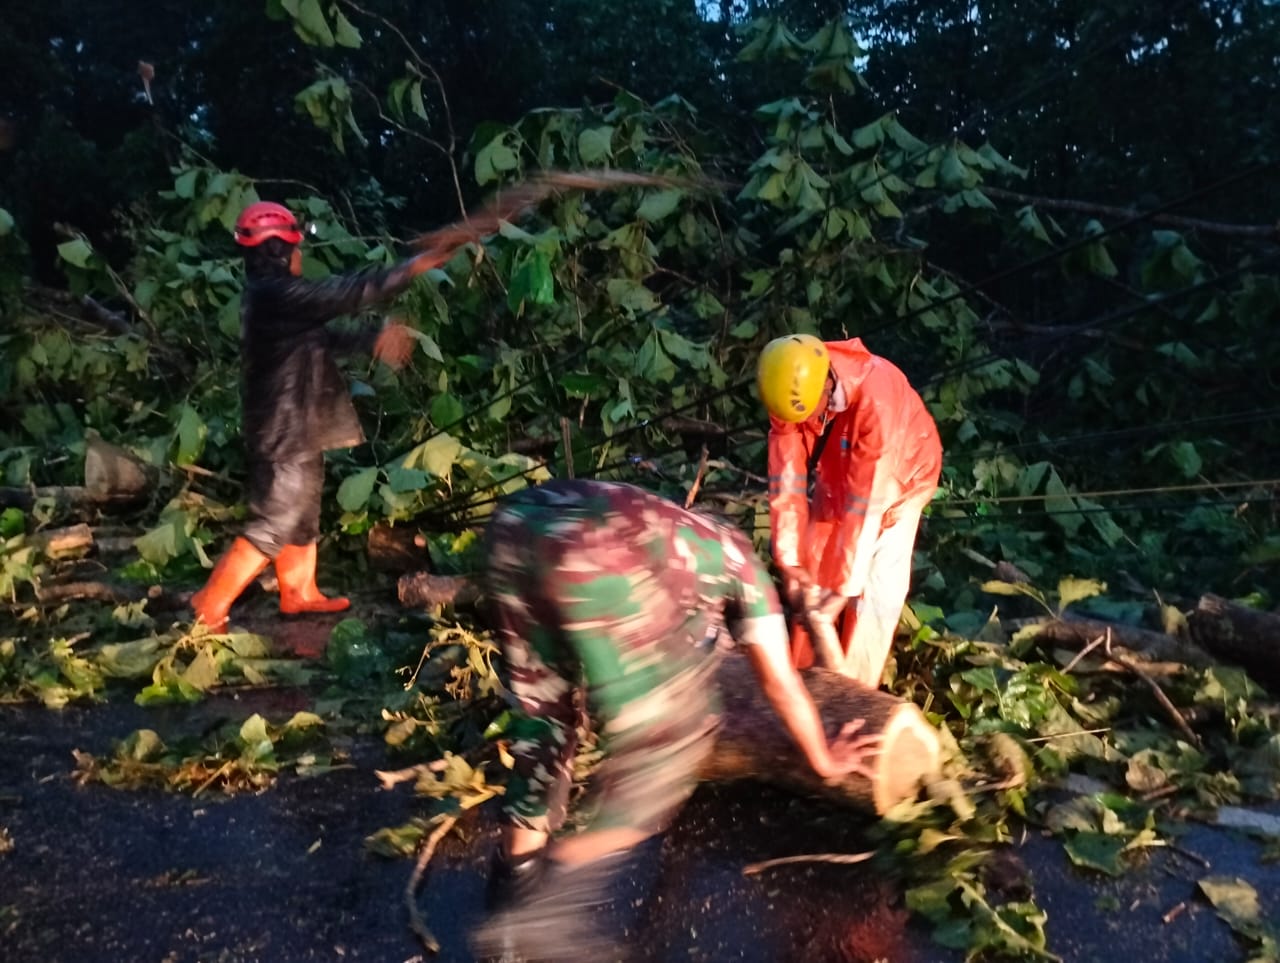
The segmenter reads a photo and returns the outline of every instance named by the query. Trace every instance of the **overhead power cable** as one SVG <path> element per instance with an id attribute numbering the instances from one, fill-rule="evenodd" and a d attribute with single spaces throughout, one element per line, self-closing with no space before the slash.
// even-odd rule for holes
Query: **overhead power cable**
<path id="1" fill-rule="evenodd" d="M 1086 330 L 1118 322 L 1137 315 L 1146 310 L 1201 291 L 1247 271 L 1256 270 L 1280 259 L 1279 255 L 1254 265 L 1243 265 L 1210 279 L 1155 297 L 1145 303 L 1128 307 L 1073 326 L 1064 332 L 1050 336 L 1038 335 L 1035 340 L 1042 343 L 1060 340 L 1079 330 Z M 527 478 L 534 473 L 549 466 L 551 460 L 545 459 L 531 467 L 491 485 L 477 487 L 431 510 L 431 514 L 447 515 L 459 512 L 466 513 L 495 503 L 502 496 L 494 495 L 473 500 L 475 496 L 521 477 Z M 646 419 L 605 439 L 605 443 L 614 443 L 640 430 L 697 406 L 709 403 L 733 391 L 740 390 L 755 380 L 749 377 Z M 928 387 L 954 376 L 1003 360 L 1000 355 L 991 355 L 954 365 L 930 379 L 923 387 Z M 604 472 L 623 467 L 633 460 L 629 455 L 584 473 L 580 477 L 596 477 Z M 728 427 L 724 434 L 731 435 L 756 425 Z"/>

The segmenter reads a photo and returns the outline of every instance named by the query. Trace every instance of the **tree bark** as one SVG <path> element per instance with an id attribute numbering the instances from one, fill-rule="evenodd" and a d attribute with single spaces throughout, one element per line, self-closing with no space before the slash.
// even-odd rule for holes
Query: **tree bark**
<path id="1" fill-rule="evenodd" d="M 86 524 L 80 523 L 69 527 L 45 530 L 30 536 L 30 543 L 37 547 L 46 558 L 53 559 L 79 558 L 89 554 L 95 543 L 92 529 Z"/>
<path id="2" fill-rule="evenodd" d="M 880 735 L 884 741 L 874 763 L 875 778 L 853 775 L 827 782 L 812 772 L 769 705 L 745 656 L 730 652 L 718 670 L 717 680 L 725 707 L 715 749 L 704 766 L 702 776 L 707 781 L 752 780 L 766 782 L 869 812 L 883 813 L 902 800 L 912 798 L 941 772 L 941 746 L 936 732 L 916 706 L 880 690 L 872 689 L 835 672 L 815 667 L 801 674 L 822 718 L 829 739 L 835 736 L 847 722 L 864 719 L 863 735 Z M 408 607 L 431 607 L 442 604 L 473 605 L 480 593 L 469 578 L 415 573 L 399 579 L 400 602 Z"/>
<path id="3" fill-rule="evenodd" d="M 1207 667 L 1213 660 L 1206 652 L 1194 644 L 1183 641 L 1167 634 L 1130 626 L 1083 618 L 1014 620 L 1004 623 L 1006 627 L 1015 631 L 1035 625 L 1037 638 L 1068 648 L 1079 649 L 1110 632 L 1113 645 L 1136 653 L 1148 659 L 1160 662 L 1176 662 L 1197 668 Z"/>
<path id="4" fill-rule="evenodd" d="M 431 609 L 442 605 L 451 604 L 464 607 L 474 605 L 479 597 L 479 590 L 472 579 L 461 576 L 436 575 L 426 572 L 416 572 L 401 576 L 398 582 L 398 595 L 400 603 L 405 607 Z"/>
<path id="5" fill-rule="evenodd" d="M 1188 617 L 1192 639 L 1223 660 L 1240 665 L 1258 682 L 1275 692 L 1280 692 L 1280 616 L 1247 608 L 1214 595 L 1204 595 Z"/>
<path id="6" fill-rule="evenodd" d="M 36 599 L 42 606 L 58 605 L 72 601 L 94 601 L 118 605 L 148 600 L 148 611 L 175 611 L 189 604 L 190 593 L 165 591 L 162 587 L 100 581 L 75 581 L 42 585 L 36 589 Z"/>
<path id="7" fill-rule="evenodd" d="M 368 531 L 366 541 L 366 550 L 369 563 L 372 570 L 394 573 L 403 573 L 416 571 L 429 562 L 429 555 L 419 534 L 410 526 L 394 526 L 379 522 Z"/>
<path id="8" fill-rule="evenodd" d="M 43 486 L 26 488 L 0 487 L 0 508 L 15 507 L 28 512 L 38 500 L 51 500 L 57 509 L 65 511 L 94 511 L 137 506 L 145 497 L 145 493 L 107 493 L 94 491 L 84 486 Z"/>
<path id="9" fill-rule="evenodd" d="M 835 672 L 814 667 L 801 675 L 819 710 L 829 739 L 835 736 L 844 724 L 859 718 L 866 720 L 861 734 L 882 736 L 883 742 L 874 762 L 874 779 L 855 774 L 824 782 L 810 769 L 767 702 L 746 657 L 733 652 L 725 657 L 716 677 L 725 707 L 715 749 L 703 767 L 702 777 L 709 781 L 755 780 L 765 782 L 880 815 L 902 800 L 915 798 L 920 789 L 935 780 L 941 772 L 941 746 L 936 732 L 916 706 L 882 691 L 869 688 Z"/>

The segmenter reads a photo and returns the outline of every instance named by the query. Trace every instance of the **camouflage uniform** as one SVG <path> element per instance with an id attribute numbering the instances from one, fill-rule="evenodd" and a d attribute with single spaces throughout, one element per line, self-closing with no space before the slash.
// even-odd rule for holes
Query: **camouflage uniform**
<path id="1" fill-rule="evenodd" d="M 659 832 L 696 785 L 698 767 L 711 746 L 719 709 L 713 682 L 718 642 L 752 644 L 767 632 L 785 633 L 777 592 L 744 535 L 633 486 L 585 480 L 552 482 L 506 499 L 491 521 L 487 533 L 488 593 L 512 691 L 528 717 L 517 724 L 512 745 L 515 767 L 504 805 L 509 819 L 529 829 L 553 832 L 563 824 L 577 739 L 577 693 L 583 689 L 605 757 L 591 788 L 599 804 L 591 828 L 630 827 Z"/>

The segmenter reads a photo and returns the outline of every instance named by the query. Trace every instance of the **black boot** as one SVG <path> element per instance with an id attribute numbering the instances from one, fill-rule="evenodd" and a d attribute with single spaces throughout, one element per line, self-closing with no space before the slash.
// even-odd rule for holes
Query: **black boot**
<path id="1" fill-rule="evenodd" d="M 492 913 L 526 901 L 536 895 L 538 885 L 544 874 L 547 861 L 542 850 L 509 859 L 498 849 L 491 860 L 485 895 L 485 907 Z"/>
<path id="2" fill-rule="evenodd" d="M 548 860 L 538 878 L 520 889 L 525 890 L 512 904 L 496 910 L 472 935 L 472 946 L 477 959 L 531 963 L 612 963 L 626 960 L 628 954 L 616 937 L 618 929 L 606 907 L 612 897 L 613 884 L 627 864 L 627 853 L 616 853 L 584 865 L 571 867 Z"/>

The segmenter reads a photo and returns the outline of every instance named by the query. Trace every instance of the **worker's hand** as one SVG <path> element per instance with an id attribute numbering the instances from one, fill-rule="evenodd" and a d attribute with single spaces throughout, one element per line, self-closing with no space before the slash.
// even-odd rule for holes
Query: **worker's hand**
<path id="1" fill-rule="evenodd" d="M 395 322 L 387 324 L 379 333 L 373 347 L 373 356 L 393 369 L 400 369 L 409 359 L 413 350 L 415 339 L 406 326 Z"/>
<path id="2" fill-rule="evenodd" d="M 846 596 L 827 589 L 822 589 L 817 593 L 816 600 L 811 592 L 806 613 L 810 622 L 818 621 L 828 624 L 834 624 L 847 605 L 849 600 Z"/>
<path id="3" fill-rule="evenodd" d="M 805 612 L 807 607 L 805 603 L 805 594 L 811 583 L 811 577 L 807 571 L 800 567 L 778 565 L 782 582 L 782 597 L 791 610 L 797 613 Z"/>
<path id="4" fill-rule="evenodd" d="M 829 766 L 824 767 L 827 771 L 814 767 L 818 774 L 825 779 L 836 778 L 853 773 L 857 773 L 869 779 L 875 779 L 874 761 L 880 752 L 881 739 L 880 735 L 857 735 L 865 726 L 865 719 L 858 719 L 844 725 L 837 737 L 828 744 Z"/>

